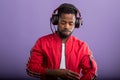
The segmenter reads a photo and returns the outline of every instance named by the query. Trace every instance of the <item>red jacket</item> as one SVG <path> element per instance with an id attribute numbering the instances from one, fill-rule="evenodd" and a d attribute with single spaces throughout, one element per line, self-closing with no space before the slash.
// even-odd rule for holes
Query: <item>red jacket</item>
<path id="1" fill-rule="evenodd" d="M 27 64 L 27 69 L 26 69 L 29 75 L 37 77 L 41 77 L 42 80 L 55 80 L 57 79 L 45 77 L 46 71 L 47 68 L 52 69 L 59 69 L 60 65 L 61 58 L 61 54 L 62 42 L 59 36 L 55 33 L 39 38 L 41 39 L 38 39 L 31 51 L 31 54 L 29 60 Z M 81 79 L 79 80 L 93 80 L 91 79 L 95 76 L 97 69 L 97 65 L 95 61 L 92 56 L 92 54 L 86 43 L 80 40 L 79 40 L 75 37 L 71 35 L 66 42 L 65 46 L 66 46 L 65 50 L 66 64 L 66 68 L 75 72 L 80 73 L 78 74 L 82 73 Z"/>

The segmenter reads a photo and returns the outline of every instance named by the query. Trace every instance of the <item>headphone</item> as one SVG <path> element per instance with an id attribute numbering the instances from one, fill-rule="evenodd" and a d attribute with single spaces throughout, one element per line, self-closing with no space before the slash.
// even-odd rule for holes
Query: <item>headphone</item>
<path id="1" fill-rule="evenodd" d="M 83 26 L 83 21 L 82 20 L 80 11 L 73 5 L 71 4 L 65 3 L 61 5 L 53 11 L 52 16 L 50 19 L 50 22 L 54 25 L 58 25 L 58 22 L 59 18 L 58 13 L 56 14 L 57 11 L 61 8 L 66 7 L 74 9 L 74 10 L 78 12 L 77 13 L 78 17 L 77 15 L 75 23 L 75 28 L 79 28 L 82 24 Z M 68 6 L 69 5 L 71 6 Z"/>

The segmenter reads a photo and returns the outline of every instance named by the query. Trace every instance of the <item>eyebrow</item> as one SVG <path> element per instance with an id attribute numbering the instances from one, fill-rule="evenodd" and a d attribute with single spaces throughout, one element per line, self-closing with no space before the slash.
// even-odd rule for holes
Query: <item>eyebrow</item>
<path id="1" fill-rule="evenodd" d="M 62 22 L 68 22 L 63 19 L 59 20 Z M 73 23 L 75 22 L 71 20 L 70 22 L 69 20 L 69 23 Z"/>

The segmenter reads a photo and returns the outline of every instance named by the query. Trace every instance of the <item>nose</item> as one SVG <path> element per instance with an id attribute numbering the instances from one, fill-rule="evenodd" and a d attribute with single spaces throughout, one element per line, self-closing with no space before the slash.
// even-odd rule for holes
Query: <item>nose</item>
<path id="1" fill-rule="evenodd" d="M 65 28 L 69 28 L 69 24 L 67 22 L 65 25 Z"/>

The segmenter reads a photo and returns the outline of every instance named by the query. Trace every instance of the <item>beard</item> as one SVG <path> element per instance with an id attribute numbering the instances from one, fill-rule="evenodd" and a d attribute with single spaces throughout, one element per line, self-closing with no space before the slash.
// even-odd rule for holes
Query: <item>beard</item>
<path id="1" fill-rule="evenodd" d="M 60 38 L 64 39 L 69 37 L 72 33 L 74 31 L 69 31 L 69 30 L 65 28 L 65 29 L 60 31 L 58 27 L 58 34 L 60 37 Z"/>

